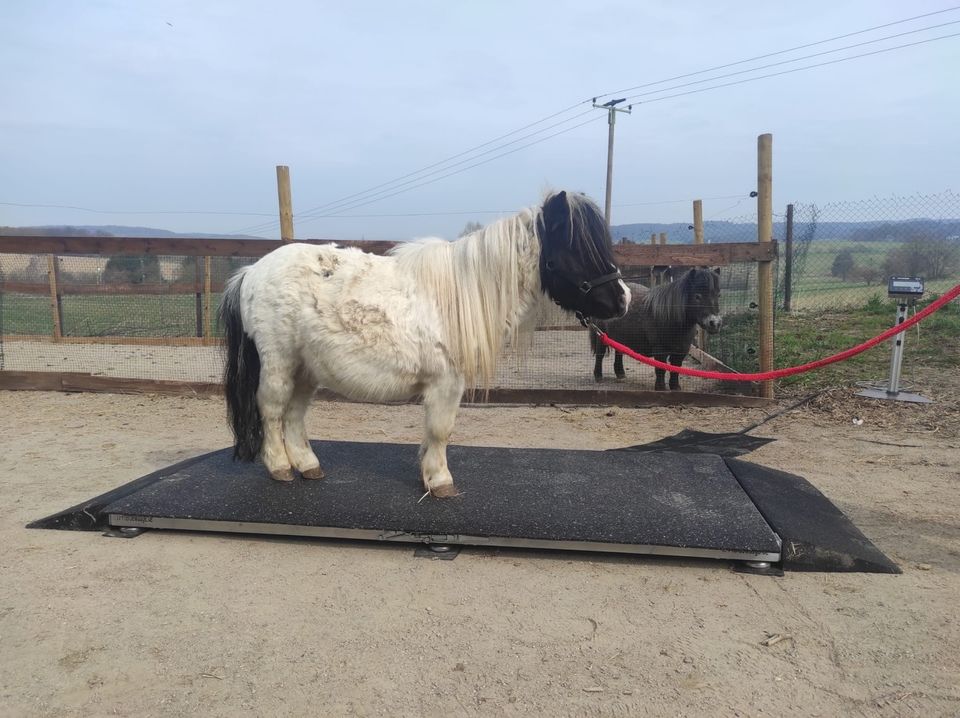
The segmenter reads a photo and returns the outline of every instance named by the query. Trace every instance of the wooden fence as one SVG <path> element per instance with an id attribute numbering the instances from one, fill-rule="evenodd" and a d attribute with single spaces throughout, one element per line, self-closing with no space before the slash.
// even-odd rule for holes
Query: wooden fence
<path id="1" fill-rule="evenodd" d="M 223 279 L 213 279 L 211 269 L 212 257 L 257 259 L 281 245 L 281 241 L 190 238 L 66 237 L 0 236 L 0 255 L 16 254 L 48 257 L 48 281 L 25 281 L 6 278 L 0 292 L 48 297 L 53 328 L 49 336 L 5 336 L 8 340 L 24 339 L 68 344 L 91 343 L 100 344 L 180 346 L 208 346 L 219 343 L 212 330 L 212 314 L 217 295 L 223 290 Z M 74 295 L 121 296 L 128 295 L 192 295 L 196 301 L 196 336 L 66 336 L 63 323 L 63 297 Z M 739 263 L 768 263 L 776 258 L 775 243 L 747 243 L 680 245 L 619 243 L 614 246 L 615 257 L 626 275 L 635 276 L 654 267 L 721 266 Z M 60 275 L 58 258 L 79 256 L 112 257 L 178 256 L 195 258 L 195 281 L 83 283 Z M 692 403 L 701 405 L 758 403 L 755 397 L 702 394 L 634 391 L 515 389 L 497 389 L 490 395 L 493 401 L 512 403 L 593 403 L 626 405 Z M 211 394 L 220 390 L 218 384 L 134 379 L 65 372 L 0 371 L 0 388 L 17 388 L 108 391 L 153 391 L 159 393 Z M 396 245 L 392 241 L 301 240 L 313 244 L 337 243 L 342 246 L 353 246 L 381 255 Z M 709 367 L 711 357 L 702 354 L 696 358 Z"/>

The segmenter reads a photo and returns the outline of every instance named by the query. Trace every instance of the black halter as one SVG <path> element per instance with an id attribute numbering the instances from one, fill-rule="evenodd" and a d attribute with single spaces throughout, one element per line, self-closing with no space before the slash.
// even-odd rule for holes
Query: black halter
<path id="1" fill-rule="evenodd" d="M 586 296 L 592 289 L 614 281 L 620 280 L 622 277 L 621 273 L 619 269 L 613 272 L 596 278 L 591 280 L 585 280 L 578 285 L 579 290 Z"/>
<path id="2" fill-rule="evenodd" d="M 622 279 L 621 271 L 618 269 L 613 272 L 597 277 L 593 279 L 580 282 L 577 286 L 582 295 L 585 297 L 595 288 Z M 580 310 L 576 310 L 574 314 L 583 327 L 590 328 L 599 331 L 595 324 Z M 548 271 L 555 271 L 553 263 L 548 261 L 545 266 Z"/>

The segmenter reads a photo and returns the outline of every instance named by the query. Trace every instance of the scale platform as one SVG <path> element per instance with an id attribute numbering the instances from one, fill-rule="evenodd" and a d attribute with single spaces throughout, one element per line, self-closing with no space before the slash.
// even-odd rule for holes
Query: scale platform
<path id="1" fill-rule="evenodd" d="M 517 547 L 720 559 L 754 563 L 767 562 L 783 569 L 899 572 L 898 568 L 868 541 L 831 502 L 804 479 L 746 462 L 713 454 L 626 450 L 590 451 L 450 446 L 447 459 L 462 495 L 449 499 L 422 498 L 416 445 L 319 441 L 312 442 L 327 475 L 324 480 L 271 481 L 262 465 L 232 462 L 230 448 L 200 456 L 141 478 L 70 509 L 29 525 L 34 528 L 89 529 L 165 529 L 452 545 Z"/>

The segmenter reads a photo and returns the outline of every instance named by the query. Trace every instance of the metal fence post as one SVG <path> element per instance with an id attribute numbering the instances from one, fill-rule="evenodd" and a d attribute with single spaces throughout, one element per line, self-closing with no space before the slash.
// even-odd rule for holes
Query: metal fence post
<path id="1" fill-rule="evenodd" d="M 53 337 L 55 341 L 60 341 L 63 336 L 62 309 L 62 297 L 59 288 L 59 271 L 57 259 L 56 255 L 48 255 L 48 273 L 50 289 L 51 309 L 53 321 Z"/>

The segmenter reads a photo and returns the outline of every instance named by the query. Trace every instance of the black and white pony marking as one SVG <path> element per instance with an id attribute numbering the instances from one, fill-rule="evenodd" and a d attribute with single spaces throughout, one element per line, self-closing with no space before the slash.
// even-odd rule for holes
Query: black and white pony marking
<path id="1" fill-rule="evenodd" d="M 500 349 L 532 326 L 545 297 L 567 310 L 602 320 L 624 315 L 631 296 L 615 265 L 609 233 L 599 208 L 584 195 L 562 192 L 549 195 L 541 206 L 500 221 L 453 243 L 435 239 L 400 245 L 387 256 L 368 255 L 358 249 L 294 243 L 279 248 L 234 275 L 227 284 L 218 315 L 225 330 L 225 389 L 229 419 L 235 438 L 235 458 L 251 461 L 260 456 L 273 479 L 291 481 L 295 470 L 310 480 L 325 475 L 305 433 L 304 417 L 316 387 L 325 387 L 353 400 L 393 401 L 422 396 L 425 409 L 425 434 L 421 447 L 421 474 L 425 490 L 441 498 L 457 494 L 446 460 L 446 447 L 465 387 L 490 386 Z"/>
<path id="2" fill-rule="evenodd" d="M 720 331 L 722 320 L 719 311 L 719 269 L 694 268 L 684 273 L 679 279 L 649 289 L 641 285 L 630 283 L 632 301 L 625 317 L 606 322 L 597 322 L 598 326 L 613 339 L 646 356 L 680 366 L 689 351 L 698 324 L 711 335 Z M 595 356 L 594 377 L 597 382 L 602 381 L 602 363 L 608 349 L 599 339 L 595 331 L 590 330 L 591 349 Z M 666 390 L 665 369 L 655 368 L 655 390 Z M 624 379 L 623 354 L 615 351 L 614 370 L 618 379 Z M 671 390 L 680 390 L 679 375 L 671 370 L 669 384 Z"/>

